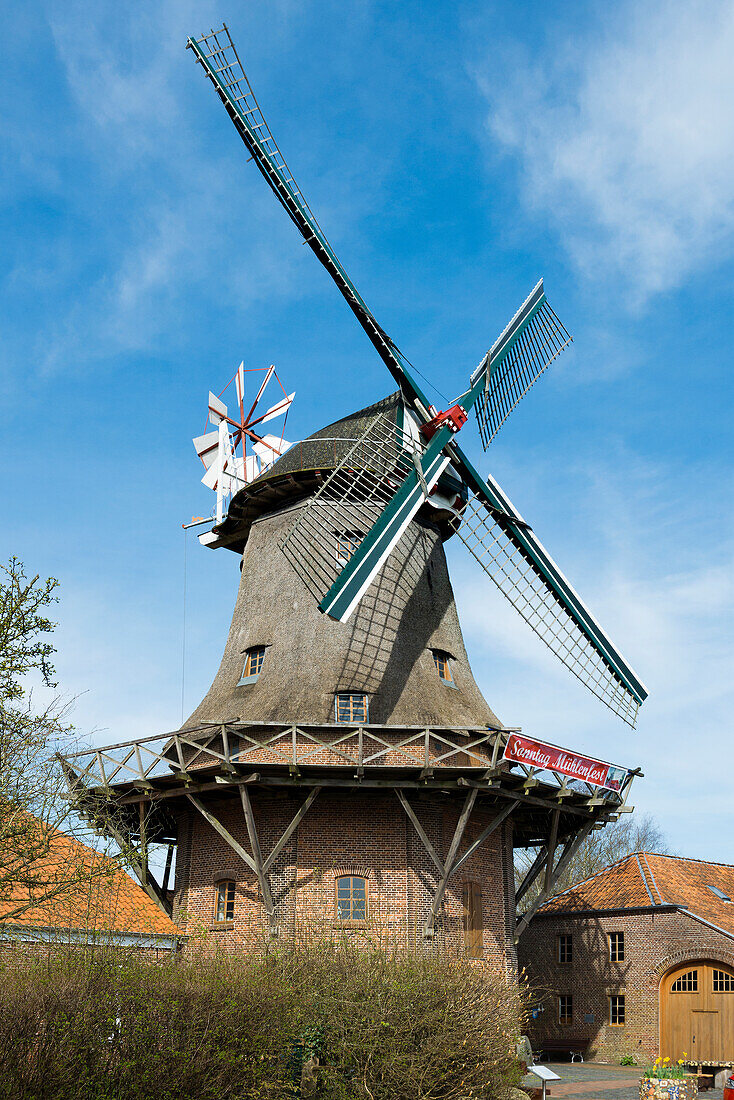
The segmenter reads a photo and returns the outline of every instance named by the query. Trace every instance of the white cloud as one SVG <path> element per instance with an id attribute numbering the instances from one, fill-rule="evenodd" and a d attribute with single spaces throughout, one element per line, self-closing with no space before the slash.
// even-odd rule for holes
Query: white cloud
<path id="1" fill-rule="evenodd" d="M 612 14 L 604 8 L 607 25 L 593 38 L 579 38 L 558 46 L 555 60 L 531 64 L 515 57 L 504 73 L 493 65 L 476 75 L 490 103 L 489 127 L 492 137 L 521 158 L 525 200 L 550 215 L 575 263 L 588 277 L 597 276 L 607 267 L 625 279 L 632 299 L 643 302 L 649 295 L 675 287 L 693 273 L 734 254 L 734 8 L 728 0 L 707 0 L 697 3 L 633 5 L 627 2 Z"/>

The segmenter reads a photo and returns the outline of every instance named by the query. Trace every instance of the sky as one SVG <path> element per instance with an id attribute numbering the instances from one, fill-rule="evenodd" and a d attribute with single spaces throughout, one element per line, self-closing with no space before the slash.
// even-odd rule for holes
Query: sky
<path id="1" fill-rule="evenodd" d="M 220 391 L 242 358 L 250 368 L 274 363 L 287 388 L 297 392 L 287 431 L 295 440 L 391 391 L 391 380 L 338 293 L 267 190 L 185 41 L 226 21 L 277 141 L 336 252 L 382 326 L 433 385 L 436 404 L 465 390 L 469 374 L 539 278 L 574 342 L 517 408 L 485 456 L 471 422 L 462 433 L 462 447 L 497 479 L 651 691 L 634 732 L 594 699 L 540 643 L 458 545 L 447 545 L 449 562 L 474 675 L 500 719 L 527 734 L 645 771 L 633 788 L 636 811 L 652 815 L 678 854 L 734 863 L 734 803 L 730 791 L 734 655 L 732 360 L 729 335 L 734 286 L 734 7 L 720 0 L 545 4 L 466 0 L 391 3 L 348 0 L 179 0 L 120 3 L 30 0 L 14 12 L 0 125 L 0 341 L 4 512 L 0 557 L 20 556 L 29 572 L 60 579 L 56 665 L 80 738 L 99 744 L 173 730 L 201 699 L 219 665 L 239 579 L 237 555 L 203 548 L 181 525 L 213 507 L 190 439 L 204 431 L 207 391 Z"/>

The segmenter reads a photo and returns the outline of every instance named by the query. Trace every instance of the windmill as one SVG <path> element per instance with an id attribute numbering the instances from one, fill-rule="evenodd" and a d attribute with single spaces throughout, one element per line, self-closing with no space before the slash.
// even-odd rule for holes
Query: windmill
<path id="1" fill-rule="evenodd" d="M 647 690 L 493 477 L 482 478 L 455 439 L 473 409 L 483 447 L 487 449 L 512 410 L 571 339 L 547 301 L 542 278 L 471 375 L 468 387 L 447 410 L 437 410 L 422 392 L 405 357 L 374 318 L 334 252 L 291 173 L 263 115 L 225 24 L 221 30 L 187 42 L 214 88 L 257 167 L 319 261 L 324 265 L 398 386 L 408 415 L 397 440 L 386 422 L 377 417 L 316 497 L 281 547 L 317 598 L 322 611 L 342 622 L 350 617 L 419 509 L 447 479 L 458 488 L 453 529 L 486 573 L 541 639 L 587 687 L 632 727 Z M 319 505 L 358 501 L 363 505 L 357 545 L 345 564 L 325 550 L 319 519 Z"/>
<path id="2" fill-rule="evenodd" d="M 240 554 L 238 592 L 219 667 L 207 692 L 178 730 L 68 756 L 63 761 L 74 804 L 94 822 L 103 815 L 145 889 L 186 927 L 232 932 L 231 943 L 256 947 L 266 924 L 270 935 L 288 935 L 322 917 L 328 930 L 346 924 L 385 930 L 385 944 L 415 943 L 420 937 L 517 962 L 515 942 L 589 833 L 624 813 L 635 771 L 526 736 L 499 720 L 475 681 L 464 643 L 443 545 L 454 533 L 549 647 L 610 707 L 632 724 L 645 690 L 495 480 L 482 478 L 456 443 L 473 409 L 486 447 L 516 404 L 571 338 L 549 307 L 541 281 L 469 378 L 468 389 L 442 412 L 432 406 L 415 381 L 410 364 L 378 325 L 341 266 L 289 171 L 256 102 L 226 29 L 189 42 L 267 182 L 335 282 L 398 386 L 397 391 L 316 431 L 271 460 L 288 445 L 262 431 L 293 399 L 288 393 L 260 414 L 261 384 L 252 408 L 244 400 L 245 368 L 234 377 L 238 412 L 231 417 L 223 398 L 209 394 L 209 431 L 194 444 L 218 493 L 217 522 L 201 541 Z M 160 843 L 169 846 L 161 885 L 151 875 L 148 847 Z M 511 854 L 517 848 L 531 851 L 530 869 L 516 890 Z M 540 875 L 544 885 L 516 925 L 511 915 Z M 173 849 L 178 855 L 173 901 L 168 890 Z"/>
<path id="3" fill-rule="evenodd" d="M 234 383 L 237 403 L 237 420 L 231 417 L 222 397 L 209 392 L 207 420 L 216 430 L 207 432 L 193 439 L 193 445 L 206 470 L 201 482 L 217 493 L 216 522 L 222 523 L 225 500 L 240 488 L 255 480 L 261 472 L 268 469 L 292 444 L 284 439 L 285 421 L 280 437 L 270 433 L 261 434 L 261 426 L 281 416 L 286 418 L 295 395 L 287 393 L 276 372 L 275 367 L 246 369 L 242 361 L 222 394 Z M 245 413 L 245 374 L 264 373 L 264 377 L 250 406 Z M 282 390 L 282 397 L 263 412 L 259 412 L 259 406 L 269 382 L 274 378 Z M 248 442 L 252 453 L 248 454 Z"/>

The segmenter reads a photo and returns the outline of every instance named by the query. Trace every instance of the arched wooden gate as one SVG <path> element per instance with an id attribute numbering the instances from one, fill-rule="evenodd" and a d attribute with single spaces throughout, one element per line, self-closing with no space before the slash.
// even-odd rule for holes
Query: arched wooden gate
<path id="1" fill-rule="evenodd" d="M 679 965 L 662 978 L 660 990 L 660 1054 L 674 1062 L 685 1053 L 688 1060 L 695 1062 L 722 1063 L 734 1060 L 734 970 L 725 964 L 711 961 L 695 961 Z"/>

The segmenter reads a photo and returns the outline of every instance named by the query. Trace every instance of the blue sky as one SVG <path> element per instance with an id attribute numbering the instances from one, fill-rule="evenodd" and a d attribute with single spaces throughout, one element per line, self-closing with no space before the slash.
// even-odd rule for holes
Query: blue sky
<path id="1" fill-rule="evenodd" d="M 442 393 L 452 396 L 542 273 L 550 301 L 576 340 L 514 413 L 485 457 L 469 424 L 462 444 L 496 477 L 647 684 L 651 693 L 633 733 L 584 691 L 453 546 L 448 553 L 474 674 L 499 716 L 527 733 L 645 770 L 633 801 L 655 817 L 680 854 L 734 862 L 734 809 L 727 781 L 732 755 L 732 395 L 730 334 L 734 276 L 734 13 L 728 2 L 602 4 L 301 2 L 29 3 L 14 13 L 2 116 L 0 353 L 6 478 L 1 552 L 61 581 L 57 665 L 81 734 L 101 743 L 173 729 L 182 717 L 183 521 L 212 507 L 190 440 L 203 429 L 207 389 L 219 390 L 237 365 L 275 365 L 297 397 L 288 425 L 292 440 L 387 393 L 390 378 L 334 289 L 256 173 L 215 95 L 184 48 L 187 36 L 227 22 L 275 135 L 337 253 L 382 325 Z M 235 555 L 205 550 L 188 534 L 184 711 L 194 709 L 219 664 L 239 575 Z"/>

